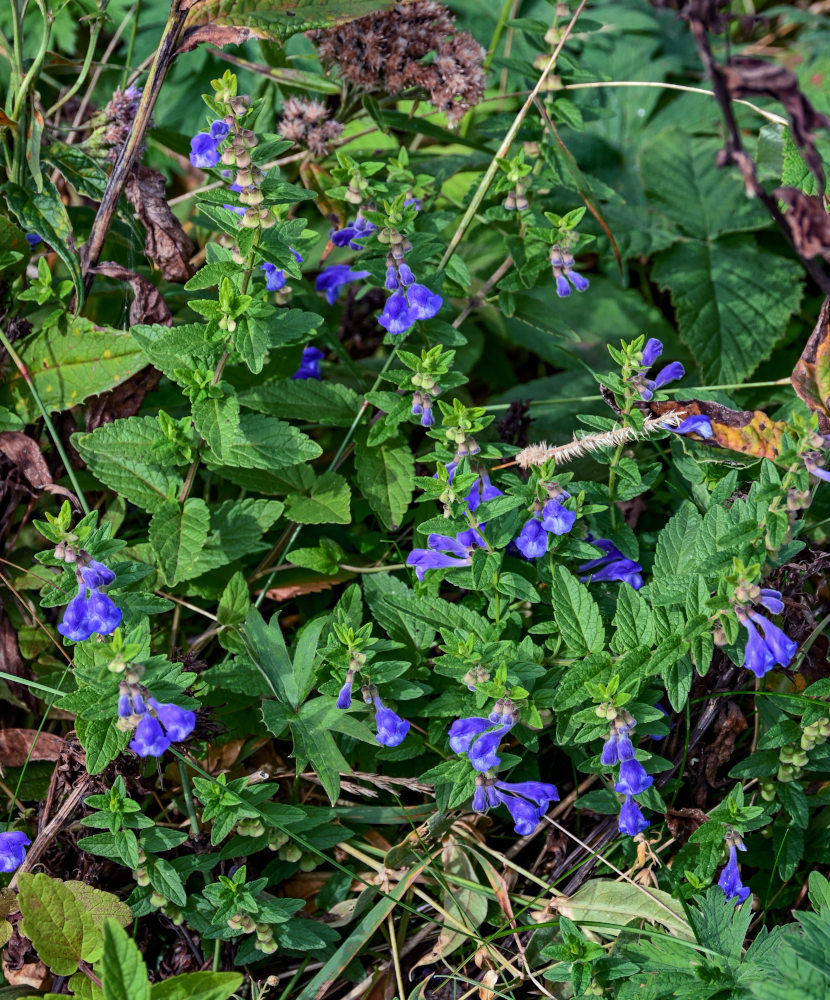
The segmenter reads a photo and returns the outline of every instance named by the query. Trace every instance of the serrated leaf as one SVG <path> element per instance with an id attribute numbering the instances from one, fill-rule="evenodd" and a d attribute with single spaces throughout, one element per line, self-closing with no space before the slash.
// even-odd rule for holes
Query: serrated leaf
<path id="1" fill-rule="evenodd" d="M 226 394 L 216 397 L 209 397 L 193 403 L 192 414 L 195 427 L 217 458 L 221 460 L 225 458 L 229 449 L 239 433 L 239 402 L 235 395 Z"/>
<path id="2" fill-rule="evenodd" d="M 104 952 L 102 960 L 102 983 L 105 1000 L 150 1000 L 150 985 L 148 980 L 146 967 L 136 944 L 114 920 L 108 919 L 104 926 Z"/>
<path id="3" fill-rule="evenodd" d="M 23 919 L 22 933 L 32 941 L 34 947 L 41 959 L 57 975 L 70 975 L 77 971 L 84 949 L 84 938 L 95 933 L 94 925 L 72 892 L 60 881 L 43 874 L 22 873 L 18 878 L 18 900 Z"/>
<path id="4" fill-rule="evenodd" d="M 612 640 L 612 648 L 617 654 L 641 645 L 650 646 L 654 639 L 654 628 L 649 607 L 647 603 L 638 592 L 628 585 L 622 584 L 619 589 L 616 612 L 613 623 L 617 630 Z"/>
<path id="5" fill-rule="evenodd" d="M 76 734 L 85 751 L 86 768 L 89 774 L 94 775 L 99 773 L 125 749 L 130 739 L 130 734 L 123 732 L 116 727 L 115 720 L 110 718 L 89 720 L 78 716 L 75 721 Z"/>
<path id="6" fill-rule="evenodd" d="M 144 366 L 144 354 L 128 332 L 98 325 L 83 316 L 67 316 L 65 330 L 54 327 L 39 331 L 16 344 L 16 348 L 29 372 L 34 386 L 49 411 L 63 411 L 83 401 L 92 395 L 103 393 L 116 387 Z M 0 390 L 0 402 L 11 409 L 26 422 L 32 422 L 40 416 L 27 385 L 16 367 L 11 367 Z"/>
<path id="7" fill-rule="evenodd" d="M 228 1000 L 241 986 L 244 977 L 238 972 L 217 972 L 204 971 L 183 974 L 152 984 L 150 996 L 152 1000 Z"/>
<path id="8" fill-rule="evenodd" d="M 577 656 L 602 650 L 605 645 L 605 632 L 598 608 L 587 587 L 581 583 L 567 570 L 561 565 L 556 565 L 552 583 L 552 597 L 554 617 L 569 651 Z"/>
<path id="9" fill-rule="evenodd" d="M 370 506 L 385 528 L 392 531 L 399 526 L 412 501 L 415 469 L 414 457 L 408 444 L 394 438 L 372 447 L 366 444 L 365 435 L 357 440 L 355 458 L 357 482 Z"/>
<path id="10" fill-rule="evenodd" d="M 192 323 L 171 327 L 162 324 L 146 325 L 137 325 L 131 328 L 131 333 L 147 360 L 170 379 L 177 380 L 176 371 L 181 370 L 193 371 L 197 369 L 211 370 L 221 351 L 221 342 L 216 338 L 210 339 L 206 333 L 206 324 Z"/>
<path id="11" fill-rule="evenodd" d="M 165 501 L 152 516 L 149 526 L 149 540 L 168 585 L 173 586 L 182 579 L 188 578 L 196 565 L 208 535 L 210 516 L 208 508 L 203 499 L 191 497 L 182 505 L 175 500 Z"/>
<path id="12" fill-rule="evenodd" d="M 341 384 L 317 381 L 313 379 L 295 380 L 289 378 L 271 381 L 241 394 L 240 401 L 249 408 L 275 416 L 311 421 L 329 426 L 350 426 L 360 409 L 362 399 L 355 391 Z"/>
<path id="13" fill-rule="evenodd" d="M 197 561 L 186 578 L 193 578 L 241 558 L 263 551 L 267 546 L 261 541 L 263 533 L 277 521 L 285 506 L 280 501 L 248 498 L 241 501 L 228 500 L 210 510 L 210 526 L 207 539 Z"/>
<path id="14" fill-rule="evenodd" d="M 302 524 L 349 524 L 351 519 L 350 505 L 351 493 L 348 483 L 344 477 L 335 472 L 324 472 L 314 483 L 309 495 L 294 493 L 286 495 L 286 514 L 292 521 Z"/>
<path id="15" fill-rule="evenodd" d="M 184 481 L 174 469 L 154 462 L 148 456 L 153 445 L 162 439 L 158 418 L 147 416 L 115 420 L 98 428 L 91 433 L 73 435 L 72 441 L 94 476 L 102 483 L 142 509 L 152 513 L 179 492 Z"/>
<path id="16" fill-rule="evenodd" d="M 217 619 L 220 625 L 236 625 L 244 621 L 250 606 L 250 599 L 248 586 L 245 576 L 241 571 L 237 571 L 233 575 L 224 589 L 217 608 Z"/>
<path id="17" fill-rule="evenodd" d="M 659 286 L 670 291 L 681 338 L 692 350 L 705 380 L 731 382 L 744 380 L 772 351 L 785 334 L 788 319 L 799 307 L 803 290 L 800 267 L 796 262 L 763 249 L 750 236 L 732 236 L 709 243 L 687 242 L 673 246 L 656 257 L 651 277 Z"/>
<path id="18" fill-rule="evenodd" d="M 322 448 L 310 438 L 288 423 L 264 415 L 254 414 L 245 414 L 240 417 L 238 434 L 227 446 L 220 462 L 246 469 L 271 470 L 313 460 L 322 453 Z M 209 454 L 206 458 L 209 464 L 211 457 L 215 464 L 219 457 Z"/>

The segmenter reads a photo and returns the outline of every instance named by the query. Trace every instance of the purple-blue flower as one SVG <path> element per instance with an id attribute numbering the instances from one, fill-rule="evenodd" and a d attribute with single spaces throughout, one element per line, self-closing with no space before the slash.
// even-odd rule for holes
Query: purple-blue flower
<path id="1" fill-rule="evenodd" d="M 496 781 L 494 786 L 491 779 L 480 777 L 473 798 L 472 806 L 474 810 L 482 812 L 503 803 L 508 809 L 514 822 L 515 832 L 520 835 L 531 834 L 541 821 L 550 802 L 559 800 L 557 789 L 553 784 L 534 781 L 511 783 Z"/>
<path id="2" fill-rule="evenodd" d="M 341 288 L 350 283 L 369 276 L 369 271 L 354 271 L 347 265 L 332 265 L 323 269 L 316 279 L 316 287 L 317 291 L 325 292 L 326 298 L 329 305 L 333 305 L 339 295 Z"/>
<path id="3" fill-rule="evenodd" d="M 409 266 L 405 262 L 401 262 L 398 266 L 398 275 L 401 283 L 405 286 L 415 286 L 415 277 Z M 416 286 L 420 288 L 424 286 Z"/>
<path id="4" fill-rule="evenodd" d="M 410 311 L 406 298 L 402 292 L 398 291 L 390 295 L 383 310 L 378 319 L 378 323 L 387 330 L 389 334 L 394 335 L 406 332 L 412 325 L 415 320 Z"/>
<path id="5" fill-rule="evenodd" d="M 679 426 L 666 428 L 675 433 L 682 434 L 695 433 L 704 439 L 708 439 L 712 437 L 714 433 L 711 420 L 708 416 L 702 415 L 694 415 L 684 419 Z"/>
<path id="6" fill-rule="evenodd" d="M 556 292 L 559 297 L 569 297 L 572 291 L 571 285 L 579 292 L 584 292 L 589 286 L 589 281 L 573 269 L 575 261 L 572 252 L 556 244 L 551 251 L 551 264 L 556 286 Z"/>
<path id="7" fill-rule="evenodd" d="M 534 559 L 542 556 L 546 553 L 548 535 L 542 525 L 541 519 L 534 515 L 525 523 L 516 539 L 516 546 L 524 557 L 528 559 Z"/>
<path id="8" fill-rule="evenodd" d="M 217 142 L 209 132 L 200 132 L 191 139 L 191 146 L 190 161 L 196 167 L 202 169 L 212 168 L 218 164 L 220 159 L 220 154 L 217 147 Z"/>
<path id="9" fill-rule="evenodd" d="M 152 756 L 159 757 L 168 749 L 173 742 L 178 742 L 187 738 L 193 730 L 196 720 L 195 713 L 170 703 L 160 703 L 149 697 L 148 702 L 153 714 L 146 712 L 139 721 L 129 746 L 138 756 L 145 757 Z"/>
<path id="10" fill-rule="evenodd" d="M 763 616 L 753 611 L 749 611 L 749 618 L 763 629 L 763 639 L 753 626 L 746 620 L 742 621 L 748 632 L 745 665 L 760 677 L 775 665 L 788 666 L 796 652 L 798 647 L 797 642 L 789 638 L 780 628 Z M 762 646 L 768 652 L 765 656 Z"/>
<path id="11" fill-rule="evenodd" d="M 294 380 L 314 379 L 321 381 L 322 379 L 320 363 L 324 356 L 324 352 L 313 346 L 304 347 L 300 365 L 296 372 L 290 377 Z"/>
<path id="12" fill-rule="evenodd" d="M 647 774 L 641 764 L 635 759 L 621 761 L 618 779 L 614 787 L 618 793 L 635 796 L 640 794 L 653 784 L 653 777 Z"/>
<path id="13" fill-rule="evenodd" d="M 738 867 L 736 845 L 735 843 L 729 843 L 729 859 L 720 876 L 717 883 L 724 892 L 727 901 L 736 900 L 736 905 L 742 904 L 750 894 L 750 890 L 742 884 Z M 745 851 L 745 847 L 741 844 L 740 849 Z"/>
<path id="14" fill-rule="evenodd" d="M 148 700 L 149 706 L 156 714 L 172 742 L 179 742 L 187 738 L 195 727 L 196 717 L 194 712 L 183 708 L 173 703 L 160 703 L 151 696 Z"/>
<path id="15" fill-rule="evenodd" d="M 652 366 L 657 359 L 662 354 L 663 346 L 661 342 L 656 338 L 650 338 L 645 345 L 642 353 L 640 362 L 643 369 L 646 370 Z"/>
<path id="16" fill-rule="evenodd" d="M 473 742 L 481 733 L 490 728 L 493 724 L 488 718 L 478 717 L 468 717 L 455 720 L 449 728 L 449 745 L 454 752 L 460 754 L 468 752 Z"/>
<path id="17" fill-rule="evenodd" d="M 579 567 L 579 572 L 587 575 L 581 577 L 582 582 L 597 582 L 620 581 L 627 583 L 635 590 L 640 589 L 644 583 L 642 576 L 642 566 L 638 563 L 627 558 L 608 540 L 589 536 L 586 540 L 606 552 L 606 556 L 583 563 Z"/>
<path id="18" fill-rule="evenodd" d="M 480 504 L 487 501 L 504 495 L 502 491 L 492 484 L 487 473 L 481 473 L 478 479 L 474 482 L 465 499 L 468 504 L 470 511 L 475 511 Z"/>
<path id="19" fill-rule="evenodd" d="M 86 586 L 90 588 L 97 588 L 103 586 L 107 586 L 113 583 L 115 579 L 115 573 L 105 565 L 95 559 L 90 559 L 88 563 L 80 567 L 81 575 Z"/>
<path id="20" fill-rule="evenodd" d="M 266 273 L 266 288 L 268 291 L 275 292 L 280 290 L 285 286 L 286 280 L 284 271 L 281 269 L 277 269 L 275 265 L 267 262 L 261 265 L 261 269 Z"/>
<path id="21" fill-rule="evenodd" d="M 18 831 L 7 831 L 0 834 L 0 873 L 12 873 L 24 862 L 26 854 L 26 848 L 31 842 L 25 833 Z"/>
<path id="22" fill-rule="evenodd" d="M 652 399 L 654 392 L 669 382 L 683 377 L 685 373 L 682 363 L 674 362 L 666 366 L 658 373 L 654 379 L 646 379 L 645 373 L 662 353 L 662 343 L 655 338 L 651 338 L 646 344 L 642 354 L 638 372 L 630 379 L 631 383 L 638 392 L 642 399 L 648 401 Z M 696 427 L 689 430 L 697 430 Z"/>
<path id="23" fill-rule="evenodd" d="M 129 746 L 139 757 L 161 757 L 170 746 L 172 741 L 164 732 L 158 719 L 149 714 L 145 714 L 140 720 L 136 728 L 133 739 L 129 742 Z"/>
<path id="24" fill-rule="evenodd" d="M 512 726 L 512 722 L 501 726 L 489 732 L 485 732 L 474 741 L 467 752 L 468 758 L 473 767 L 479 771 L 485 771 L 497 767 L 500 762 L 497 752 L 502 737 Z"/>
<path id="25" fill-rule="evenodd" d="M 635 751 L 626 726 L 625 731 L 619 731 L 613 728 L 603 746 L 600 759 L 602 764 L 609 767 L 617 763 L 634 759 Z"/>
<path id="26" fill-rule="evenodd" d="M 211 138 L 217 142 L 219 142 L 226 138 L 229 134 L 230 128 L 226 122 L 221 119 L 216 119 L 211 125 L 209 131 Z"/>
<path id="27" fill-rule="evenodd" d="M 373 699 L 376 710 L 376 722 L 378 731 L 376 737 L 377 743 L 389 747 L 396 747 L 404 740 L 410 728 L 410 722 L 401 718 L 391 709 L 383 705 L 381 699 L 376 695 Z"/>
<path id="28" fill-rule="evenodd" d="M 87 621 L 91 634 L 107 635 L 113 632 L 121 622 L 123 613 L 107 595 L 92 588 L 87 604 Z"/>
<path id="29" fill-rule="evenodd" d="M 631 795 L 627 794 L 621 807 L 618 824 L 618 828 L 620 832 L 629 836 L 634 836 L 646 829 L 651 824 L 645 818 L 639 806 Z"/>
<path id="30" fill-rule="evenodd" d="M 338 230 L 330 230 L 330 240 L 335 246 L 342 247 L 346 246 L 357 251 L 363 249 L 362 244 L 357 241 L 366 237 L 376 230 L 376 226 L 358 214 L 355 220 L 347 223 L 344 227 Z"/>
<path id="31" fill-rule="evenodd" d="M 566 508 L 562 501 L 568 498 L 570 494 L 564 493 L 557 498 L 548 500 L 543 508 L 541 524 L 545 531 L 556 535 L 560 535 L 570 532 L 576 520 L 576 513 Z"/>
<path id="32" fill-rule="evenodd" d="M 781 592 L 770 588 L 762 588 L 757 602 L 764 605 L 771 614 L 780 614 L 784 609 L 784 604 L 781 598 Z"/>
<path id="33" fill-rule="evenodd" d="M 111 634 L 121 622 L 122 612 L 107 595 L 94 588 L 90 588 L 90 597 L 86 597 L 87 585 L 81 580 L 75 597 L 70 601 L 65 610 L 62 621 L 57 626 L 59 633 L 72 641 L 81 642 L 86 640 L 96 633 L 103 635 Z"/>
<path id="34" fill-rule="evenodd" d="M 406 298 L 408 302 L 411 321 L 430 319 L 436 315 L 442 306 L 443 300 L 439 294 L 431 292 L 426 286 L 419 284 L 410 284 L 406 289 Z"/>
<path id="35" fill-rule="evenodd" d="M 349 675 L 339 692 L 337 702 L 337 708 L 343 710 L 347 709 L 351 706 L 352 698 L 352 692 L 353 678 Z"/>
<path id="36" fill-rule="evenodd" d="M 34 233 L 25 234 L 25 238 L 31 249 L 38 245 L 43 240 L 38 234 Z"/>
<path id="37" fill-rule="evenodd" d="M 472 529 L 468 529 L 455 537 L 431 533 L 427 539 L 428 548 L 415 548 L 409 555 L 406 561 L 407 565 L 414 566 L 418 579 L 422 581 L 426 571 L 430 569 L 449 568 L 457 568 L 470 565 L 472 561 L 472 552 L 474 548 L 484 546 L 480 535 Z"/>

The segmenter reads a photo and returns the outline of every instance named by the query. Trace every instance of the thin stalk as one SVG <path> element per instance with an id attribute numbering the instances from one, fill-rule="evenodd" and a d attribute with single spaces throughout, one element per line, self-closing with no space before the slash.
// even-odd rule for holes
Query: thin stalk
<path id="1" fill-rule="evenodd" d="M 33 398 L 43 418 L 49 434 L 65 468 L 76 495 L 85 514 L 89 514 L 90 510 L 82 490 L 78 482 L 74 471 L 52 421 L 34 385 L 25 365 L 2 330 L 0 330 L 0 342 L 6 350 L 26 383 Z"/>
<path id="2" fill-rule="evenodd" d="M 580 0 L 579 4 L 554 51 L 544 68 L 536 84 L 515 118 L 483 177 L 443 256 L 439 265 L 440 269 L 444 269 L 477 212 L 499 168 L 498 160 L 506 156 L 526 116 L 549 74 L 554 67 L 561 51 L 585 5 L 588 0 Z"/>
<path id="3" fill-rule="evenodd" d="M 503 5 L 487 48 L 487 54 L 482 65 L 482 69 L 486 73 L 491 65 L 494 55 L 510 13 L 514 0 L 503 0 Z M 465 117 L 460 130 L 461 136 L 467 136 L 473 117 L 473 109 L 470 110 Z"/>
<path id="4" fill-rule="evenodd" d="M 212 970 L 214 973 L 218 972 L 220 963 L 221 951 L 221 939 L 217 938 L 214 943 L 212 966 Z"/>
<path id="5" fill-rule="evenodd" d="M 52 22 L 51 15 L 42 0 L 38 0 L 38 6 L 44 21 L 44 29 L 38 50 L 16 94 L 11 117 L 15 121 L 19 117 L 23 104 L 27 97 L 29 88 L 35 79 L 48 49 L 49 42 L 51 38 Z M 24 139 L 23 133 L 19 127 L 18 132 L 18 139 Z"/>
<path id="6" fill-rule="evenodd" d="M 391 912 L 387 916 L 388 931 L 393 964 L 398 992 L 402 1000 L 405 995 L 405 990 L 403 982 L 398 945 L 396 936 L 393 916 Z"/>
<path id="7" fill-rule="evenodd" d="M 44 113 L 44 118 L 51 118 L 83 85 L 90 67 L 99 35 L 101 30 L 102 22 L 97 20 L 92 26 L 88 45 L 83 64 L 76 80 L 71 86 L 48 111 Z"/>
<path id="8" fill-rule="evenodd" d="M 132 11 L 133 17 L 128 45 L 122 77 L 121 89 L 126 89 L 127 81 L 132 64 L 133 57 L 138 25 L 142 4 L 142 0 L 137 1 Z"/>
<path id="9" fill-rule="evenodd" d="M 15 675 L 2 670 L 0 670 L 0 679 L 19 684 L 31 689 L 41 691 L 59 697 L 63 697 L 67 692 L 21 677 Z"/>
<path id="10" fill-rule="evenodd" d="M 177 759 L 178 767 L 182 785 L 186 809 L 194 836 L 198 836 L 200 831 L 198 818 L 196 812 L 191 784 L 184 761 Z"/>

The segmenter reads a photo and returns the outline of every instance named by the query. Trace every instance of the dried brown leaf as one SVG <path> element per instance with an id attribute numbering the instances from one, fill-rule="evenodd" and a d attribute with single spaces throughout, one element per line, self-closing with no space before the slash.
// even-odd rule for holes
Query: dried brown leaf
<path id="1" fill-rule="evenodd" d="M 32 729 L 16 728 L 0 729 L 0 764 L 12 767 L 22 767 L 27 760 L 38 761 L 57 761 L 64 746 L 64 739 L 52 733 Z"/>
<path id="2" fill-rule="evenodd" d="M 792 384 L 796 392 L 812 411 L 818 415 L 820 431 L 824 434 L 830 433 L 830 299 L 826 299 L 821 309 L 818 321 L 796 365 L 791 377 Z"/>
<path id="3" fill-rule="evenodd" d="M 747 455 L 774 460 L 779 456 L 782 435 L 787 432 L 787 423 L 773 420 L 761 410 L 745 411 L 736 411 L 715 402 L 698 400 L 651 401 L 644 407 L 653 417 L 682 411 L 687 416 L 702 414 L 710 417 L 714 436 L 705 440 L 709 444 L 718 446 Z"/>
<path id="4" fill-rule="evenodd" d="M 669 808 L 665 815 L 667 826 L 673 837 L 681 844 L 685 844 L 689 838 L 704 822 L 708 821 L 709 817 L 702 810 L 694 808 Z"/>
<path id="5" fill-rule="evenodd" d="M 18 469 L 33 490 L 40 491 L 53 482 L 51 474 L 36 441 L 21 432 L 12 431 L 0 432 L 0 450 Z"/>
<path id="6" fill-rule="evenodd" d="M 830 262 L 830 216 L 825 209 L 821 199 L 808 195 L 799 189 L 792 187 L 782 187 L 775 190 L 775 195 L 789 206 L 784 218 L 788 226 L 796 252 L 806 258 L 821 256 Z"/>
<path id="7" fill-rule="evenodd" d="M 95 268 L 89 269 L 95 273 L 103 275 L 114 280 L 128 282 L 133 292 L 133 301 L 130 306 L 129 317 L 130 325 L 147 324 L 156 324 L 172 326 L 172 314 L 159 289 L 144 277 L 114 262 L 100 262 Z"/>
<path id="8" fill-rule="evenodd" d="M 127 198 L 133 206 L 146 231 L 145 244 L 145 254 L 161 271 L 167 281 L 186 282 L 194 272 L 189 262 L 195 253 L 195 247 L 182 228 L 181 224 L 168 205 L 165 195 L 165 179 L 161 173 L 138 164 L 127 179 L 124 190 Z"/>

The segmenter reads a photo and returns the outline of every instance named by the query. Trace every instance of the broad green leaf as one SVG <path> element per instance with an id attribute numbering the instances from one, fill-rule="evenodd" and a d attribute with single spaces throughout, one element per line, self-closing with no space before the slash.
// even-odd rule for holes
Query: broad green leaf
<path id="1" fill-rule="evenodd" d="M 69 271 L 79 304 L 83 302 L 84 297 L 79 258 L 76 251 L 69 217 L 56 188 L 52 185 L 47 185 L 42 192 L 34 192 L 10 182 L 3 187 L 6 202 L 26 232 L 38 234 L 55 251 Z"/>
<path id="2" fill-rule="evenodd" d="M 703 520 L 694 505 L 689 502 L 684 502 L 660 533 L 658 538 L 653 569 L 654 583 L 651 588 L 661 592 L 665 590 L 676 596 L 676 603 L 686 603 L 691 583 L 697 584 L 693 571 L 695 567 L 697 538 Z"/>
<path id="3" fill-rule="evenodd" d="M 99 773 L 125 749 L 130 739 L 130 734 L 123 732 L 116 727 L 115 720 L 110 718 L 89 720 L 79 716 L 75 721 L 76 732 L 79 740 L 84 748 L 86 756 L 86 766 L 88 773 L 94 775 Z"/>
<path id="4" fill-rule="evenodd" d="M 587 587 L 581 583 L 567 570 L 562 565 L 556 565 L 552 583 L 552 596 L 554 616 L 569 652 L 579 656 L 605 649 L 605 633 L 598 608 Z"/>
<path id="5" fill-rule="evenodd" d="M 200 498 L 190 497 L 182 505 L 176 500 L 168 500 L 155 511 L 149 523 L 149 540 L 168 585 L 172 586 L 191 575 L 208 536 L 210 516 L 206 503 Z"/>
<path id="6" fill-rule="evenodd" d="M 267 626 L 259 611 L 252 606 L 243 627 L 242 632 L 254 661 L 275 695 L 282 702 L 290 705 L 296 709 L 299 704 L 297 688 L 294 677 L 292 662 L 279 625 L 277 613 L 273 615 L 271 621 Z"/>
<path id="7" fill-rule="evenodd" d="M 22 873 L 18 879 L 18 899 L 23 921 L 20 931 L 31 940 L 42 961 L 57 975 L 69 975 L 75 972 L 82 957 L 86 922 L 92 928 L 91 921 L 85 917 L 85 912 L 71 891 L 65 888 L 62 882 L 43 874 Z"/>
<path id="8" fill-rule="evenodd" d="M 652 276 L 658 286 L 669 289 L 676 312 L 680 336 L 691 349 L 705 379 L 717 382 L 741 382 L 768 356 L 785 334 L 789 317 L 798 309 L 803 292 L 802 271 L 796 262 L 761 248 L 753 237 L 731 236 L 709 243 L 685 242 L 660 253 L 655 260 Z"/>
<path id="9" fill-rule="evenodd" d="M 339 796 L 341 774 L 351 774 L 351 769 L 339 749 L 329 728 L 325 728 L 315 717 L 301 714 L 290 719 L 289 724 L 294 744 L 293 755 L 296 759 L 297 774 L 301 773 L 310 761 L 333 805 Z"/>
<path id="10" fill-rule="evenodd" d="M 35 333 L 19 343 L 16 348 L 29 372 L 34 386 L 49 411 L 62 411 L 82 402 L 90 396 L 113 389 L 145 365 L 144 356 L 129 333 L 94 324 L 91 320 L 78 316 L 67 318 L 65 331 L 54 327 Z M 0 390 L 0 403 L 8 406 L 27 423 L 39 418 L 39 411 L 21 374 L 16 368 L 11 368 Z"/>
<path id="11" fill-rule="evenodd" d="M 300 702 L 305 701 L 314 684 L 317 651 L 320 645 L 320 636 L 323 629 L 329 622 L 329 617 L 324 615 L 312 621 L 304 627 L 297 643 L 293 659 L 293 671 L 296 681 Z"/>
<path id="12" fill-rule="evenodd" d="M 344 477 L 335 472 L 324 472 L 314 483 L 308 496 L 295 492 L 286 496 L 286 514 L 292 521 L 302 524 L 349 524 L 351 519 L 350 506 L 351 492 L 348 483 Z"/>
<path id="13" fill-rule="evenodd" d="M 114 920 L 108 919 L 104 926 L 104 952 L 102 962 L 102 983 L 105 1000 L 150 1000 L 150 986 L 147 976 L 147 969 L 137 945 Z"/>
<path id="14" fill-rule="evenodd" d="M 187 903 L 187 897 L 181 877 L 168 861 L 161 859 L 155 859 L 148 867 L 148 874 L 152 888 L 177 906 L 184 907 Z"/>
<path id="15" fill-rule="evenodd" d="M 260 414 L 246 414 L 241 417 L 238 435 L 226 448 L 221 461 L 233 466 L 244 468 L 270 470 L 313 460 L 322 453 L 322 448 L 310 438 L 288 423 Z M 219 457 L 208 454 L 207 461 L 213 458 L 214 464 Z"/>
<path id="16" fill-rule="evenodd" d="M 169 465 L 158 464 L 152 460 L 152 446 L 162 440 L 158 418 L 147 416 L 119 419 L 100 427 L 91 433 L 73 435 L 73 442 L 92 473 L 99 481 L 142 509 L 152 513 L 178 494 L 184 481 Z"/>
<path id="17" fill-rule="evenodd" d="M 592 879 L 569 898 L 561 897 L 556 902 L 557 911 L 578 924 L 583 921 L 595 921 L 619 925 L 615 928 L 602 928 L 599 932 L 605 935 L 616 936 L 622 928 L 633 920 L 643 920 L 662 925 L 672 934 L 684 940 L 694 941 L 695 937 L 687 920 L 682 905 L 666 891 L 607 879 Z"/>
<path id="18" fill-rule="evenodd" d="M 365 442 L 365 434 L 357 438 L 355 458 L 357 481 L 371 508 L 386 529 L 393 530 L 399 526 L 412 500 L 415 463 L 409 444 L 394 438 L 374 446 L 368 446 Z"/>
<path id="19" fill-rule="evenodd" d="M 217 619 L 220 625 L 236 625 L 245 620 L 250 604 L 249 588 L 245 576 L 241 571 L 237 571 L 233 575 L 224 589 L 217 608 Z"/>
<path id="20" fill-rule="evenodd" d="M 229 500 L 210 510 L 210 527 L 208 537 L 197 561 L 185 579 L 193 578 L 236 560 L 265 550 L 267 546 L 262 540 L 262 534 L 275 523 L 283 511 L 283 503 L 271 500 L 247 498 L 241 501 Z"/>
<path id="21" fill-rule="evenodd" d="M 269 345 L 268 327 L 266 323 L 253 316 L 246 316 L 239 321 L 238 326 L 233 335 L 233 345 L 251 372 L 258 373 L 262 370 Z"/>
<path id="22" fill-rule="evenodd" d="M 614 652 L 620 653 L 641 645 L 650 646 L 654 639 L 654 629 L 648 604 L 636 590 L 626 584 L 620 584 L 619 593 L 614 621 L 617 631 L 611 643 Z"/>
<path id="23" fill-rule="evenodd" d="M 151 1000 L 228 1000 L 242 984 L 243 976 L 235 972 L 215 972 L 205 971 L 179 975 L 153 984 L 150 993 Z"/>
<path id="24" fill-rule="evenodd" d="M 338 383 L 319 382 L 313 379 L 295 380 L 289 378 L 271 381 L 241 394 L 240 402 L 249 408 L 274 416 L 311 421 L 329 426 L 350 426 L 361 407 L 361 398 L 353 389 Z"/>
<path id="25" fill-rule="evenodd" d="M 70 145 L 54 139 L 43 153 L 43 160 L 58 169 L 77 192 L 100 202 L 107 183 L 107 174 L 100 162 L 91 156 L 80 143 Z"/>
<path id="26" fill-rule="evenodd" d="M 212 340 L 206 334 L 207 327 L 199 322 L 171 327 L 159 324 L 133 326 L 130 332 L 147 360 L 170 379 L 177 380 L 178 371 L 211 370 L 222 351 L 222 343 L 215 336 Z"/>
<path id="27" fill-rule="evenodd" d="M 226 394 L 221 396 L 211 397 L 195 402 L 192 407 L 193 421 L 196 429 L 219 460 L 223 460 L 239 433 L 239 402 L 235 395 Z"/>

